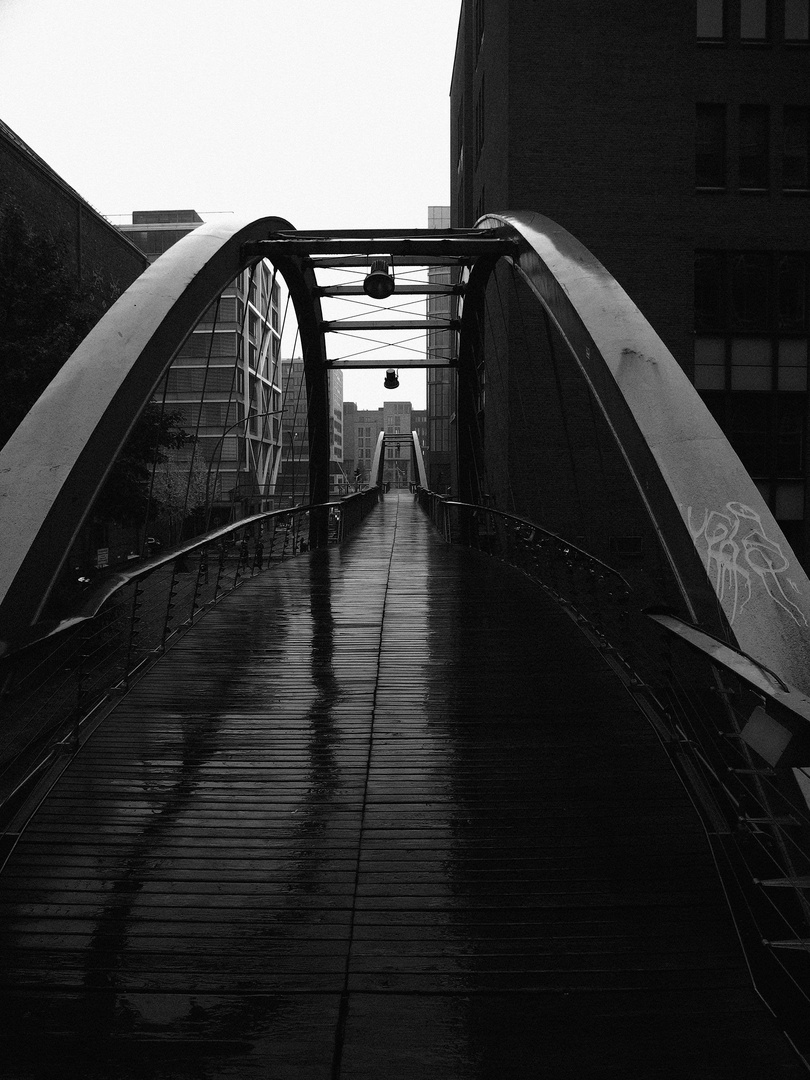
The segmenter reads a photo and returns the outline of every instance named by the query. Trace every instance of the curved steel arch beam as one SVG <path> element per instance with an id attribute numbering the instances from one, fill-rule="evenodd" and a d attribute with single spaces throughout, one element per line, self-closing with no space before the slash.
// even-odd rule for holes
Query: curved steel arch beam
<path id="1" fill-rule="evenodd" d="M 422 453 L 422 447 L 419 441 L 419 437 L 415 431 L 411 431 L 410 436 L 414 442 L 414 474 L 420 487 L 427 491 L 428 489 L 428 474 L 424 466 L 424 456 Z"/>
<path id="2" fill-rule="evenodd" d="M 39 617 L 53 583 L 95 498 L 143 408 L 201 315 L 241 270 L 260 260 L 243 254 L 242 245 L 292 225 L 280 217 L 266 217 L 255 221 L 207 224 L 187 235 L 149 267 L 116 302 L 82 342 L 44 392 L 0 454 L 0 638 L 6 638 L 16 628 L 30 626 Z M 320 301 L 313 291 L 314 275 L 304 259 L 289 259 L 283 268 L 302 327 L 302 341 L 309 364 L 326 355 L 320 328 Z M 316 403 L 313 418 L 326 424 L 326 400 Z"/>
<path id="3" fill-rule="evenodd" d="M 568 232 L 549 219 L 530 211 L 486 215 L 477 224 L 481 229 L 511 227 L 519 245 L 513 263 L 559 330 L 613 433 L 669 561 L 692 619 L 710 630 L 733 638 L 739 647 L 800 688 L 810 691 L 810 582 L 755 485 L 682 369 L 628 295 L 594 256 Z"/>
<path id="4" fill-rule="evenodd" d="M 371 486 L 376 486 L 382 489 L 384 466 L 385 432 L 381 430 L 378 435 L 370 471 Z"/>
<path id="5" fill-rule="evenodd" d="M 329 395 L 325 340 L 320 295 L 311 261 L 308 256 L 289 257 L 274 255 L 274 264 L 286 281 L 296 314 L 304 364 L 304 373 L 307 397 L 307 422 L 309 457 L 309 495 L 311 503 L 320 504 L 328 502 L 330 453 L 329 434 Z M 319 547 L 328 542 L 328 511 L 322 510 L 311 513 L 309 537 L 310 547 Z"/>

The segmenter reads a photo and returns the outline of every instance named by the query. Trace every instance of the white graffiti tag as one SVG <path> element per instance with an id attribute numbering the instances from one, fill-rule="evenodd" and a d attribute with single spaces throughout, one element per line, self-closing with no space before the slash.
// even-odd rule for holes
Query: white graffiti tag
<path id="1" fill-rule="evenodd" d="M 729 620 L 733 622 L 753 596 L 753 587 L 758 579 L 770 598 L 799 625 L 808 626 L 807 618 L 798 606 L 787 596 L 782 583 L 782 579 L 798 594 L 798 588 L 792 580 L 784 576 L 790 564 L 779 543 L 766 536 L 759 513 L 742 502 L 732 501 L 725 505 L 724 511 L 704 511 L 702 522 L 698 525 L 694 519 L 692 507 L 687 507 L 687 523 L 695 544 L 702 538 L 706 544 L 706 567 L 720 601 L 730 605 Z"/>

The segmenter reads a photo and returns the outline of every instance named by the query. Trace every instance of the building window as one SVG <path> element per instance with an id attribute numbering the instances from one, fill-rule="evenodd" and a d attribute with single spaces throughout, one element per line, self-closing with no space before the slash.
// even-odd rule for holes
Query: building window
<path id="1" fill-rule="evenodd" d="M 695 325 L 698 330 L 715 329 L 724 327 L 724 284 L 725 262 L 722 252 L 703 252 L 696 255 L 695 272 Z"/>
<path id="2" fill-rule="evenodd" d="M 726 186 L 726 110 L 724 104 L 697 104 L 696 109 L 696 187 L 704 189 L 720 189 Z"/>
<path id="3" fill-rule="evenodd" d="M 742 253 L 731 256 L 730 275 L 730 326 L 734 329 L 753 331 L 768 329 L 770 321 L 771 280 L 771 256 L 767 253 Z"/>
<path id="4" fill-rule="evenodd" d="M 744 190 L 767 190 L 769 179 L 768 105 L 741 105 L 740 110 L 739 141 L 739 187 Z"/>
<path id="5" fill-rule="evenodd" d="M 485 100 L 485 80 L 482 76 L 475 107 L 475 163 L 477 164 L 483 147 L 485 135 L 485 120 L 484 116 Z"/>
<path id="6" fill-rule="evenodd" d="M 780 254 L 777 263 L 777 329 L 784 333 L 802 333 L 808 329 L 808 272 L 807 261 L 802 255 Z"/>
<path id="7" fill-rule="evenodd" d="M 741 13 L 740 36 L 743 41 L 765 41 L 768 37 L 768 0 L 741 0 Z"/>
<path id="8" fill-rule="evenodd" d="M 785 40 L 793 42 L 807 42 L 810 35 L 810 3 L 806 0 L 785 0 Z"/>
<path id="9" fill-rule="evenodd" d="M 782 184 L 783 188 L 790 191 L 807 191 L 810 186 L 810 171 L 808 167 L 810 143 L 810 109 L 803 107 L 788 106 L 784 108 Z"/>
<path id="10" fill-rule="evenodd" d="M 724 0 L 697 0 L 697 40 L 722 40 L 724 36 Z"/>
<path id="11" fill-rule="evenodd" d="M 807 402 L 807 395 L 803 393 L 784 394 L 770 393 L 704 393 L 704 400 L 752 478 L 760 480 L 769 480 L 776 486 L 782 481 L 800 478 L 804 475 L 805 438 L 804 433 Z"/>
<path id="12" fill-rule="evenodd" d="M 737 369 L 743 366 L 755 368 L 770 365 L 773 377 L 765 380 L 770 388 L 795 390 L 806 388 L 806 375 L 797 373 L 806 363 L 810 299 L 810 255 L 798 252 L 697 252 L 695 267 L 695 326 L 700 346 L 695 360 L 699 369 L 706 368 L 702 389 L 717 388 L 718 372 L 709 370 L 732 362 Z M 737 372 L 729 388 L 752 389 L 751 380 L 759 377 L 751 371 L 743 375 Z M 777 339 L 779 349 L 766 360 L 761 358 L 762 345 L 743 346 L 742 342 L 768 342 Z M 718 344 L 724 341 L 729 345 L 728 354 Z"/>
<path id="13" fill-rule="evenodd" d="M 805 438 L 808 404 L 808 282 L 810 278 L 810 254 L 804 252 L 697 252 L 695 272 L 695 385 L 792 542 L 801 542 L 799 523 L 804 517 Z"/>

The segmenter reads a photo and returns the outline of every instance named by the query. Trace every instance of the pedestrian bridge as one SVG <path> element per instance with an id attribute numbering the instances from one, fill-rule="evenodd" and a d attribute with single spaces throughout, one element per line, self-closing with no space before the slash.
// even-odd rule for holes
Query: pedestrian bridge
<path id="1" fill-rule="evenodd" d="M 446 544 L 410 494 L 388 495 L 343 546 L 308 552 L 256 574 L 213 609 L 148 672 L 49 777 L 47 796 L 27 823 L 0 877 L 4 938 L 2 965 L 6 1076 L 43 1076 L 56 1059 L 84 1077 L 167 1076 L 453 1078 L 551 1076 L 761 1077 L 805 1074 L 752 984 L 703 829 L 653 727 L 609 664 L 562 607 L 523 574 L 479 552 Z"/>
<path id="2" fill-rule="evenodd" d="M 810 583 L 763 499 L 675 361 L 611 276 L 565 231 L 535 214 L 484 217 L 477 229 L 417 234 L 297 234 L 279 219 L 198 229 L 159 259 L 99 322 L 0 453 L 0 648 L 4 713 L 0 737 L 0 972 L 4 1074 L 18 1080 L 56 1075 L 108 1078 L 353 1078 L 652 1077 L 753 1078 L 806 1075 L 810 1046 L 810 684 L 807 673 Z M 310 501 L 238 516 L 71 593 L 63 565 L 115 455 L 199 318 L 231 279 L 268 258 L 285 276 L 299 316 L 309 423 Z M 422 468 L 413 491 L 384 493 L 381 486 L 329 500 L 326 335 L 358 328 L 321 318 L 318 258 L 330 266 L 371 265 L 382 293 L 442 290 L 458 307 L 444 322 L 458 379 L 458 498 L 429 492 Z M 449 272 L 447 282 L 404 285 L 374 266 L 380 252 Z M 528 430 L 526 402 L 543 404 L 542 428 Z M 233 428 L 227 401 L 217 448 Z M 248 410 L 237 424 L 274 414 Z M 508 498 L 495 507 L 489 485 Z"/>

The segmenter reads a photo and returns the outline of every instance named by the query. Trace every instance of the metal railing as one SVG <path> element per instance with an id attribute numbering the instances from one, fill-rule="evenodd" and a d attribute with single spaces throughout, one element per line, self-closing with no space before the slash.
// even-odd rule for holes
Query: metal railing
<path id="1" fill-rule="evenodd" d="M 0 806 L 6 806 L 5 816 L 55 755 L 77 748 L 82 727 L 128 688 L 132 681 L 219 600 L 253 576 L 309 548 L 310 518 L 319 513 L 328 521 L 329 543 L 341 543 L 378 502 L 378 489 L 372 488 L 325 504 L 302 505 L 253 515 L 183 544 L 159 556 L 135 563 L 123 571 L 100 576 L 73 613 L 55 623 L 38 625 L 9 643 L 0 661 Z"/>
<path id="2" fill-rule="evenodd" d="M 637 594 L 620 573 L 571 543 L 525 519 L 486 507 L 459 502 L 416 488 L 417 499 L 447 543 L 466 546 L 506 562 L 535 581 L 566 610 L 620 678 L 650 722 L 703 822 L 746 956 L 758 988 L 804 1055 L 810 1052 L 810 704 L 810 699 L 754 659 L 674 614 L 638 606 Z"/>

